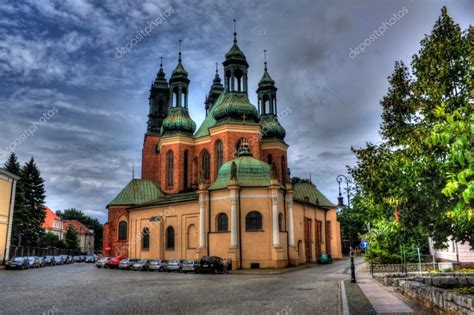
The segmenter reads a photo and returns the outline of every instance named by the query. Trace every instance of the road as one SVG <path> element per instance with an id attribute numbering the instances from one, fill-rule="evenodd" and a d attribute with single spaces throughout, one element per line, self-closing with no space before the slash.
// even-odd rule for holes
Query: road
<path id="1" fill-rule="evenodd" d="M 283 274 L 273 275 L 224 274 L 212 275 L 125 271 L 97 269 L 94 265 L 85 263 L 20 271 L 0 270 L 0 314 L 32 313 L 37 314 L 103 314 L 107 313 L 120 314 L 140 313 L 195 314 L 340 314 L 340 280 L 349 279 L 347 272 L 348 260 L 337 261 L 331 265 L 319 265 Z"/>

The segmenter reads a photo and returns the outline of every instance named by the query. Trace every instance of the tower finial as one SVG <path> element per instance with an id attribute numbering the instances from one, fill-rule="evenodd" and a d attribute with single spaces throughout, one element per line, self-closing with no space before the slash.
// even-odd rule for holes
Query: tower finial
<path id="1" fill-rule="evenodd" d="M 216 67 L 216 74 L 218 74 L 218 63 L 217 62 L 215 63 Z"/>
<path id="2" fill-rule="evenodd" d="M 267 71 L 267 65 L 266 54 L 266 50 L 264 50 L 264 70 Z"/>
<path id="3" fill-rule="evenodd" d="M 160 57 L 160 66 L 162 69 L 163 65 L 163 57 Z"/>
<path id="4" fill-rule="evenodd" d="M 182 40 L 179 40 L 179 59 L 178 60 L 181 64 L 181 54 L 182 56 L 181 51 L 181 46 Z"/>
<path id="5" fill-rule="evenodd" d="M 236 28 L 236 19 L 233 19 L 234 27 L 234 43 L 238 43 L 237 42 L 236 35 L 237 37 Z"/>

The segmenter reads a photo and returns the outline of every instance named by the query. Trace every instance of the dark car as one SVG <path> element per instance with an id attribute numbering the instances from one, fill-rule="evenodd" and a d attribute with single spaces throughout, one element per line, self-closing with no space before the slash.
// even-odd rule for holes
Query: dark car
<path id="1" fill-rule="evenodd" d="M 223 259 L 219 257 L 215 256 L 203 256 L 200 261 L 199 265 L 198 270 L 201 273 L 209 272 L 213 273 L 224 272 L 226 271 L 225 268 Z"/>
<path id="2" fill-rule="evenodd" d="M 54 256 L 44 256 L 44 262 L 45 266 L 54 266 L 56 264 L 55 261 L 55 260 Z"/>
<path id="3" fill-rule="evenodd" d="M 79 256 L 73 256 L 73 258 L 72 258 L 74 262 L 78 262 L 77 263 L 81 262 L 81 257 Z"/>
<path id="4" fill-rule="evenodd" d="M 17 269 L 21 270 L 25 269 L 29 269 L 29 262 L 27 257 L 14 257 L 6 264 L 5 268 L 8 269 Z"/>
<path id="5" fill-rule="evenodd" d="M 88 263 L 94 263 L 96 262 L 96 258 L 95 255 L 90 255 L 86 256 L 85 262 Z"/>
<path id="6" fill-rule="evenodd" d="M 131 266 L 130 270 L 137 270 L 144 271 L 149 270 L 150 262 L 148 259 L 143 259 L 136 262 Z"/>
<path id="7" fill-rule="evenodd" d="M 318 264 L 332 264 L 332 259 L 331 255 L 325 254 L 323 254 L 318 257 Z"/>
<path id="8" fill-rule="evenodd" d="M 125 258 L 121 260 L 118 266 L 119 269 L 124 270 L 130 270 L 133 265 L 134 264 L 139 262 L 139 259 L 133 259 Z"/>
<path id="9" fill-rule="evenodd" d="M 38 258 L 39 257 L 34 256 L 31 256 L 27 257 L 29 265 L 29 268 L 39 268 L 40 266 L 40 262 Z"/>
<path id="10" fill-rule="evenodd" d="M 39 258 L 38 256 L 39 263 L 39 267 L 45 267 L 46 264 L 45 263 L 44 257 L 40 256 Z"/>
<path id="11" fill-rule="evenodd" d="M 71 260 L 70 260 L 68 255 L 61 255 L 61 256 L 63 260 L 64 264 L 70 264 L 71 262 Z"/>

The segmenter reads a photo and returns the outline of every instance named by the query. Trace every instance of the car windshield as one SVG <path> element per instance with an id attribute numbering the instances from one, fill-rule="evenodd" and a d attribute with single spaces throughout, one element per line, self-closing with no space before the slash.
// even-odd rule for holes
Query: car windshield
<path id="1" fill-rule="evenodd" d="M 150 263 L 155 264 L 159 263 L 161 261 L 157 260 L 151 260 Z"/>
<path id="2" fill-rule="evenodd" d="M 146 263 L 149 261 L 145 259 L 146 260 L 140 260 L 139 263 Z"/>
<path id="3" fill-rule="evenodd" d="M 171 264 L 175 264 L 179 263 L 179 260 L 170 260 L 169 263 Z"/>
<path id="4" fill-rule="evenodd" d="M 20 257 L 16 257 L 18 258 L 14 258 L 13 261 L 18 262 L 23 262 L 24 259 Z"/>
<path id="5" fill-rule="evenodd" d="M 194 264 L 194 261 L 192 260 L 184 260 L 184 263 L 187 264 Z"/>
<path id="6" fill-rule="evenodd" d="M 129 261 L 129 259 L 123 259 L 119 262 L 121 263 L 125 263 Z"/>

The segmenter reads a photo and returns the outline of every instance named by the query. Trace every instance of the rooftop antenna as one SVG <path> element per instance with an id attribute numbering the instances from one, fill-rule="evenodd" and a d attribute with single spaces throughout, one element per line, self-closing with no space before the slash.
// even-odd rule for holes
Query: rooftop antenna
<path id="1" fill-rule="evenodd" d="M 181 50 L 181 46 L 182 40 L 179 40 L 179 59 L 178 60 L 180 64 L 182 60 L 181 59 L 181 54 L 182 56 Z"/>
<path id="2" fill-rule="evenodd" d="M 134 173 L 135 163 L 133 163 L 132 172 L 132 181 L 134 178 Z"/>
<path id="3" fill-rule="evenodd" d="M 237 37 L 236 28 L 236 19 L 233 19 L 234 27 L 234 43 L 238 43 L 237 42 L 236 35 Z"/>

